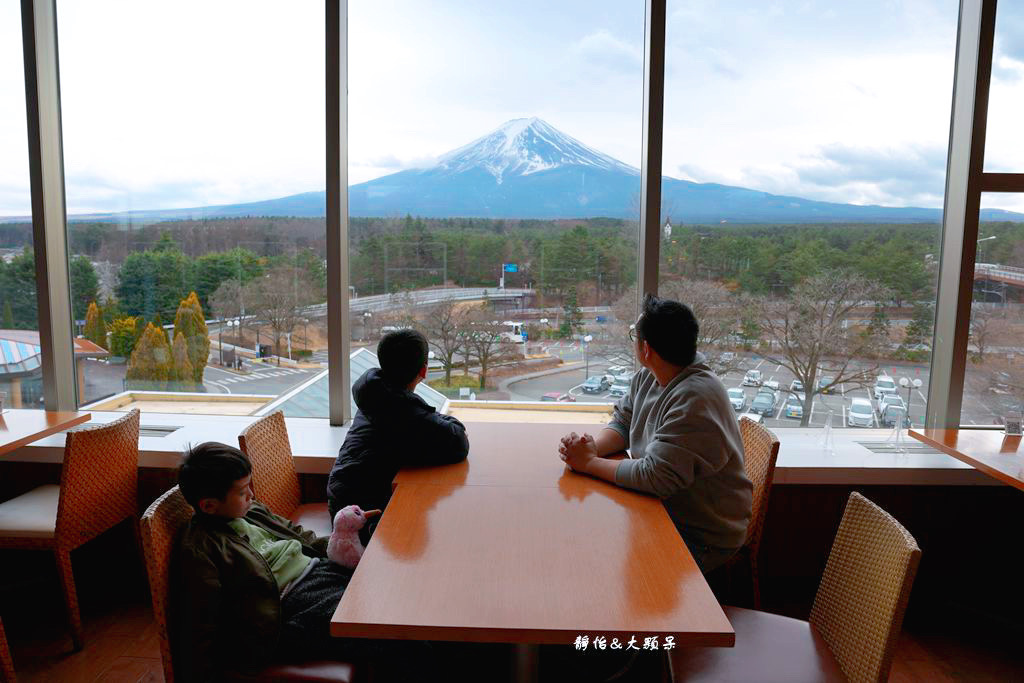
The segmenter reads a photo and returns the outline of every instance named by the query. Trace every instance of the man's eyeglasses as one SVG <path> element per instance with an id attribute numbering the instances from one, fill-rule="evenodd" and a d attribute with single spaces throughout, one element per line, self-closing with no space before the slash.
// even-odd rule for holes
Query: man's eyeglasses
<path id="1" fill-rule="evenodd" d="M 637 340 L 637 336 L 635 324 L 630 326 L 628 334 L 630 341 L 635 343 Z"/>

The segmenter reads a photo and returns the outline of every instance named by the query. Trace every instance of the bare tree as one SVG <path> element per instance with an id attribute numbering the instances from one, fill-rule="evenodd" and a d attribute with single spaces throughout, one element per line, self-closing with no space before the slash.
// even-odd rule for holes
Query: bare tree
<path id="1" fill-rule="evenodd" d="M 977 350 L 976 361 L 983 361 L 986 353 L 990 350 L 991 346 L 1004 338 L 1009 328 L 1008 322 L 993 309 L 984 304 L 976 303 L 972 307 L 969 331 L 969 338 Z"/>
<path id="2" fill-rule="evenodd" d="M 874 380 L 878 370 L 877 366 L 865 367 L 853 366 L 853 360 L 871 357 L 876 339 L 873 335 L 863 335 L 853 330 L 851 323 L 857 309 L 873 306 L 875 302 L 886 300 L 888 295 L 883 288 L 852 272 L 836 270 L 809 278 L 794 287 L 787 301 L 762 300 L 760 322 L 763 338 L 769 342 L 771 348 L 763 355 L 767 361 L 786 367 L 803 386 L 804 400 L 801 426 L 809 425 L 814 396 L 820 391 L 817 384 L 819 370 L 828 373 L 832 380 L 826 388 L 845 382 L 865 386 Z"/>
<path id="3" fill-rule="evenodd" d="M 303 269 L 285 266 L 274 269 L 255 282 L 253 307 L 257 316 L 269 324 L 274 333 L 275 354 L 281 357 L 281 338 L 290 334 L 295 327 L 303 320 L 303 308 L 314 302 L 316 287 Z"/>
<path id="4" fill-rule="evenodd" d="M 485 389 L 487 373 L 491 366 L 509 356 L 508 349 L 509 342 L 501 340 L 501 334 L 505 329 L 501 322 L 493 319 L 493 312 L 485 305 L 471 309 L 467 315 L 467 324 L 462 335 L 467 357 L 467 365 L 470 356 L 480 365 L 480 389 Z"/>
<path id="5" fill-rule="evenodd" d="M 445 371 L 445 384 L 450 386 L 452 368 L 456 355 L 464 348 L 467 323 L 467 317 L 464 307 L 460 307 L 454 300 L 449 298 L 431 307 L 427 312 L 421 326 L 430 346 L 435 350 L 435 357 L 443 364 Z"/>
<path id="6" fill-rule="evenodd" d="M 660 296 L 678 301 L 690 307 L 699 323 L 698 347 L 705 349 L 723 344 L 729 335 L 736 331 L 739 323 L 740 311 L 736 297 L 727 289 L 715 281 L 686 279 L 669 281 L 662 284 L 659 289 Z"/>

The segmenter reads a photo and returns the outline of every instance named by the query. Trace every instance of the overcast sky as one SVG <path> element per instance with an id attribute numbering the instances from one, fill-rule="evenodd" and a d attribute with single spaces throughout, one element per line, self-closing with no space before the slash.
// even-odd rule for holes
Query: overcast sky
<path id="1" fill-rule="evenodd" d="M 955 0 L 767 1 L 728 2 L 669 0 L 664 174 L 700 182 L 716 182 L 828 201 L 941 207 L 948 133 L 958 4 Z M 196 206 L 259 200 L 323 188 L 323 2 L 58 0 L 67 202 L 70 213 Z M 568 134 L 631 165 L 639 165 L 641 140 L 643 1 L 633 0 L 519 0 L 513 4 L 404 0 L 350 1 L 350 181 L 355 183 L 418 165 L 479 137 L 512 118 L 538 116 Z M 29 213 L 19 2 L 0 0 L 0 216 Z M 1024 137 L 1019 132 L 1019 113 L 1024 110 L 1024 12 L 1019 1 L 1000 3 L 986 167 L 994 171 L 1024 171 Z M 987 197 L 985 204 L 1024 211 L 1024 196 Z"/>

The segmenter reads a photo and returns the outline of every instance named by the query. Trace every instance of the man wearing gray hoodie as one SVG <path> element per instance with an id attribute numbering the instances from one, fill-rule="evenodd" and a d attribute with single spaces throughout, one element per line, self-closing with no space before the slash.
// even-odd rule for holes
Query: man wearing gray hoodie
<path id="1" fill-rule="evenodd" d="M 622 486 L 658 496 L 703 573 L 720 566 L 743 545 L 751 515 L 752 485 L 745 472 L 743 447 L 737 421 L 723 385 L 696 351 L 699 325 L 690 308 L 682 303 L 646 295 L 642 312 L 630 334 L 641 369 L 632 378 L 629 392 L 616 404 L 611 422 L 597 436 L 569 434 L 560 441 L 560 456 L 574 471 L 598 477 Z M 623 460 L 605 459 L 628 448 L 630 458 Z"/>

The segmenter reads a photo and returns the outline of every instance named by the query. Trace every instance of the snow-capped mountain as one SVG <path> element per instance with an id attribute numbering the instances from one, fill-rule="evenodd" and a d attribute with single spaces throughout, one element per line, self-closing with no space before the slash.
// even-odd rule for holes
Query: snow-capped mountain
<path id="1" fill-rule="evenodd" d="M 428 167 L 398 172 L 349 187 L 349 214 L 355 216 L 391 216 L 408 214 L 429 217 L 535 218 L 584 218 L 593 217 L 636 218 L 641 181 L 638 170 L 586 145 L 536 117 L 511 120 L 481 138 L 445 154 Z M 941 208 L 867 206 L 822 202 L 715 184 L 704 184 L 662 177 L 662 210 L 676 222 L 711 224 L 725 223 L 940 222 Z M 147 221 L 244 216 L 325 216 L 325 192 L 319 191 L 250 203 L 221 206 L 131 212 L 133 220 Z M 997 209 L 983 209 L 982 220 L 1023 220 L 1024 215 Z M 123 220 L 124 213 L 70 217 L 74 220 Z"/>
<path id="2" fill-rule="evenodd" d="M 493 175 L 497 183 L 501 184 L 506 176 L 524 176 L 569 165 L 588 166 L 599 169 L 638 175 L 639 171 L 566 135 L 539 118 L 534 117 L 510 120 L 492 132 L 439 158 L 434 168 L 456 175 L 479 167 Z"/>

